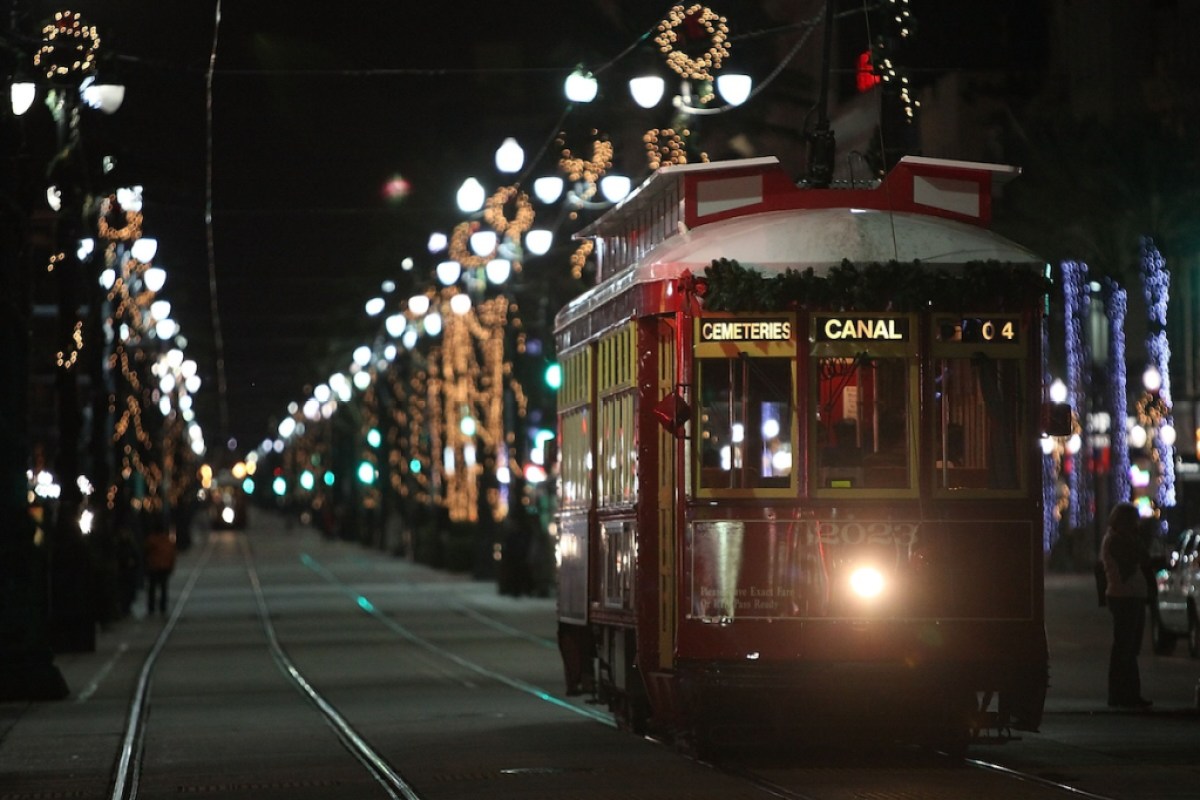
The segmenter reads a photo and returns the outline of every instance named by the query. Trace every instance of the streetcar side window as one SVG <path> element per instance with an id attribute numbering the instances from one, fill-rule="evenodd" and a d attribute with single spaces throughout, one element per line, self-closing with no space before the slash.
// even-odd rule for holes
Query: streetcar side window
<path id="1" fill-rule="evenodd" d="M 898 357 L 871 358 L 863 354 L 855 357 L 822 357 L 815 360 L 817 387 L 815 473 L 821 489 L 906 489 L 910 487 L 913 449 L 912 425 L 908 411 L 909 373 L 905 359 Z"/>
<path id="2" fill-rule="evenodd" d="M 935 408 L 939 422 L 935 440 L 937 487 L 943 489 L 1016 489 L 1020 487 L 1020 443 L 1023 437 L 1021 414 L 1023 401 L 1021 362 L 1015 359 L 996 359 L 977 353 L 970 357 L 941 359 L 936 364 L 935 391 Z"/>
<path id="3" fill-rule="evenodd" d="M 792 359 L 742 356 L 734 358 L 698 358 L 699 402 L 699 486 L 703 489 L 787 488 L 790 484 L 793 468 L 792 436 L 793 402 Z"/>

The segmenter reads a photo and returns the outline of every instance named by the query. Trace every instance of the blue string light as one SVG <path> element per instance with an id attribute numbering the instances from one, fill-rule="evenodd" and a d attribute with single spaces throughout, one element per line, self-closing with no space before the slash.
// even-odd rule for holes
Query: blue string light
<path id="1" fill-rule="evenodd" d="M 1127 425 L 1128 413 L 1127 376 L 1125 327 L 1128 309 L 1127 291 L 1111 278 L 1107 278 L 1104 283 L 1108 291 L 1106 314 L 1110 334 L 1109 345 L 1109 404 L 1112 421 L 1110 425 L 1110 449 L 1113 498 L 1115 502 L 1129 501 L 1131 497 L 1130 462 Z"/>
<path id="2" fill-rule="evenodd" d="M 1169 295 L 1170 274 L 1166 267 L 1165 260 L 1150 237 L 1142 237 L 1140 241 L 1140 254 L 1143 287 L 1151 329 L 1147 335 L 1147 352 L 1162 381 L 1158 393 L 1165 413 L 1159 423 L 1159 432 L 1165 426 L 1174 427 L 1169 373 L 1170 347 L 1166 330 Z M 1161 434 L 1154 437 L 1154 446 L 1161 472 L 1154 499 L 1160 509 L 1173 507 L 1176 501 L 1175 488 L 1174 445 L 1165 441 Z M 1161 533 L 1167 533 L 1166 519 L 1160 519 Z"/>
<path id="3" fill-rule="evenodd" d="M 1086 414 L 1088 394 L 1087 355 L 1087 346 L 1083 334 L 1083 324 L 1087 317 L 1090 300 L 1088 285 L 1088 267 L 1084 262 L 1064 261 L 1061 266 L 1063 279 L 1066 368 L 1066 382 L 1072 407 L 1081 418 Z M 1082 447 L 1079 452 L 1071 456 L 1071 469 L 1068 476 L 1069 497 L 1068 520 L 1071 530 L 1083 526 L 1090 509 L 1090 500 L 1086 478 L 1086 470 L 1080 467 L 1087 462 Z"/>

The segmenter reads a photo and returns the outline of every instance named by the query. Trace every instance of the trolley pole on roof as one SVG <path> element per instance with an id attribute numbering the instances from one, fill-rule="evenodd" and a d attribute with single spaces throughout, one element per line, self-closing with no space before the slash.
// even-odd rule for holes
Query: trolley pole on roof
<path id="1" fill-rule="evenodd" d="M 818 104 L 818 119 L 815 130 L 809 136 L 809 144 L 807 164 L 807 183 L 814 188 L 827 188 L 832 180 L 835 151 L 835 136 L 830 127 L 828 112 L 834 10 L 835 0 L 826 0 L 826 8 L 824 14 L 824 30 L 823 47 Z"/>

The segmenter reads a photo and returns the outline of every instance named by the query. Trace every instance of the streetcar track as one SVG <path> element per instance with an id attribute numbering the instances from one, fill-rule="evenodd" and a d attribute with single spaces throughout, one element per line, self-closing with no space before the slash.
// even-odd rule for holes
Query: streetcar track
<path id="1" fill-rule="evenodd" d="M 320 713 L 344 747 L 393 800 L 422 800 L 421 796 L 349 723 L 340 712 L 313 687 L 296 666 L 281 645 L 273 625 L 249 544 L 243 535 L 236 538 L 254 595 L 258 618 L 263 628 L 273 661 L 281 672 Z M 137 796 L 143 765 L 153 677 L 157 661 L 187 604 L 194 588 L 215 547 L 215 539 L 210 537 L 200 558 L 194 566 L 180 595 L 143 663 L 130 704 L 121 746 L 113 772 L 110 797 L 114 800 L 134 800 Z M 101 673 L 112 667 L 110 663 Z"/>
<path id="2" fill-rule="evenodd" d="M 578 706 L 535 685 L 496 671 L 458 655 L 414 633 L 383 612 L 365 596 L 357 592 L 307 553 L 302 553 L 300 559 L 303 564 L 319 576 L 337 588 L 365 613 L 405 640 L 477 674 L 503 684 L 563 709 L 612 727 L 617 727 L 610 714 L 589 708 Z"/>
<path id="3" fill-rule="evenodd" d="M 302 553 L 300 559 L 302 563 L 352 601 L 367 614 L 408 641 L 464 667 L 558 706 L 576 712 L 612 727 L 617 725 L 610 715 L 572 705 L 534 686 L 474 663 L 413 633 L 383 612 L 368 598 L 355 590 L 307 553 Z M 1115 800 L 1109 796 L 1097 794 L 1060 782 L 1010 768 L 998 763 L 975 758 L 955 758 L 940 753 L 949 760 L 1000 776 L 1064 793 L 1083 800 Z M 793 790 L 751 770 L 736 768 L 693 757 L 693 761 L 720 772 L 740 778 L 769 795 L 786 800 L 816 800 L 815 796 Z M 485 626 L 509 636 L 539 645 L 557 647 L 550 640 L 527 633 L 492 618 L 455 600 L 450 605 L 455 611 Z M 670 744 L 653 737 L 644 737 L 649 741 L 666 746 Z"/>
<path id="4" fill-rule="evenodd" d="M 966 758 L 962 762 L 973 767 L 1007 776 L 1013 779 L 1064 791 L 1076 797 L 1088 800 L 1114 800 L 1111 797 L 1090 792 L 1059 782 L 1009 768 L 994 762 L 985 761 L 980 759 Z"/>
<path id="5" fill-rule="evenodd" d="M 176 624 L 206 563 L 214 548 L 214 540 L 210 538 L 200 558 L 191 571 L 188 579 L 172 611 L 143 663 L 135 688 L 113 778 L 111 796 L 114 800 L 131 800 L 137 796 L 137 789 L 142 767 L 146 721 L 148 714 L 152 676 L 157 660 Z"/>
<path id="6" fill-rule="evenodd" d="M 271 653 L 278 667 L 307 698 L 313 703 L 333 729 L 344 746 L 367 770 L 391 797 L 407 800 L 421 800 L 420 796 L 386 760 L 365 741 L 333 705 L 326 700 L 304 677 L 281 646 L 274 628 L 246 537 L 238 538 L 254 593 L 260 619 L 267 637 Z"/>

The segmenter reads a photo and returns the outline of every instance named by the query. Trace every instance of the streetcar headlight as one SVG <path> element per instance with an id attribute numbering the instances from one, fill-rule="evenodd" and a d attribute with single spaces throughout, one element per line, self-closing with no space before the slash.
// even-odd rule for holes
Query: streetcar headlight
<path id="1" fill-rule="evenodd" d="M 883 575 L 876 567 L 864 566 L 855 569 L 850 576 L 850 585 L 855 594 L 864 599 L 872 599 L 881 594 L 885 586 L 885 580 Z"/>

